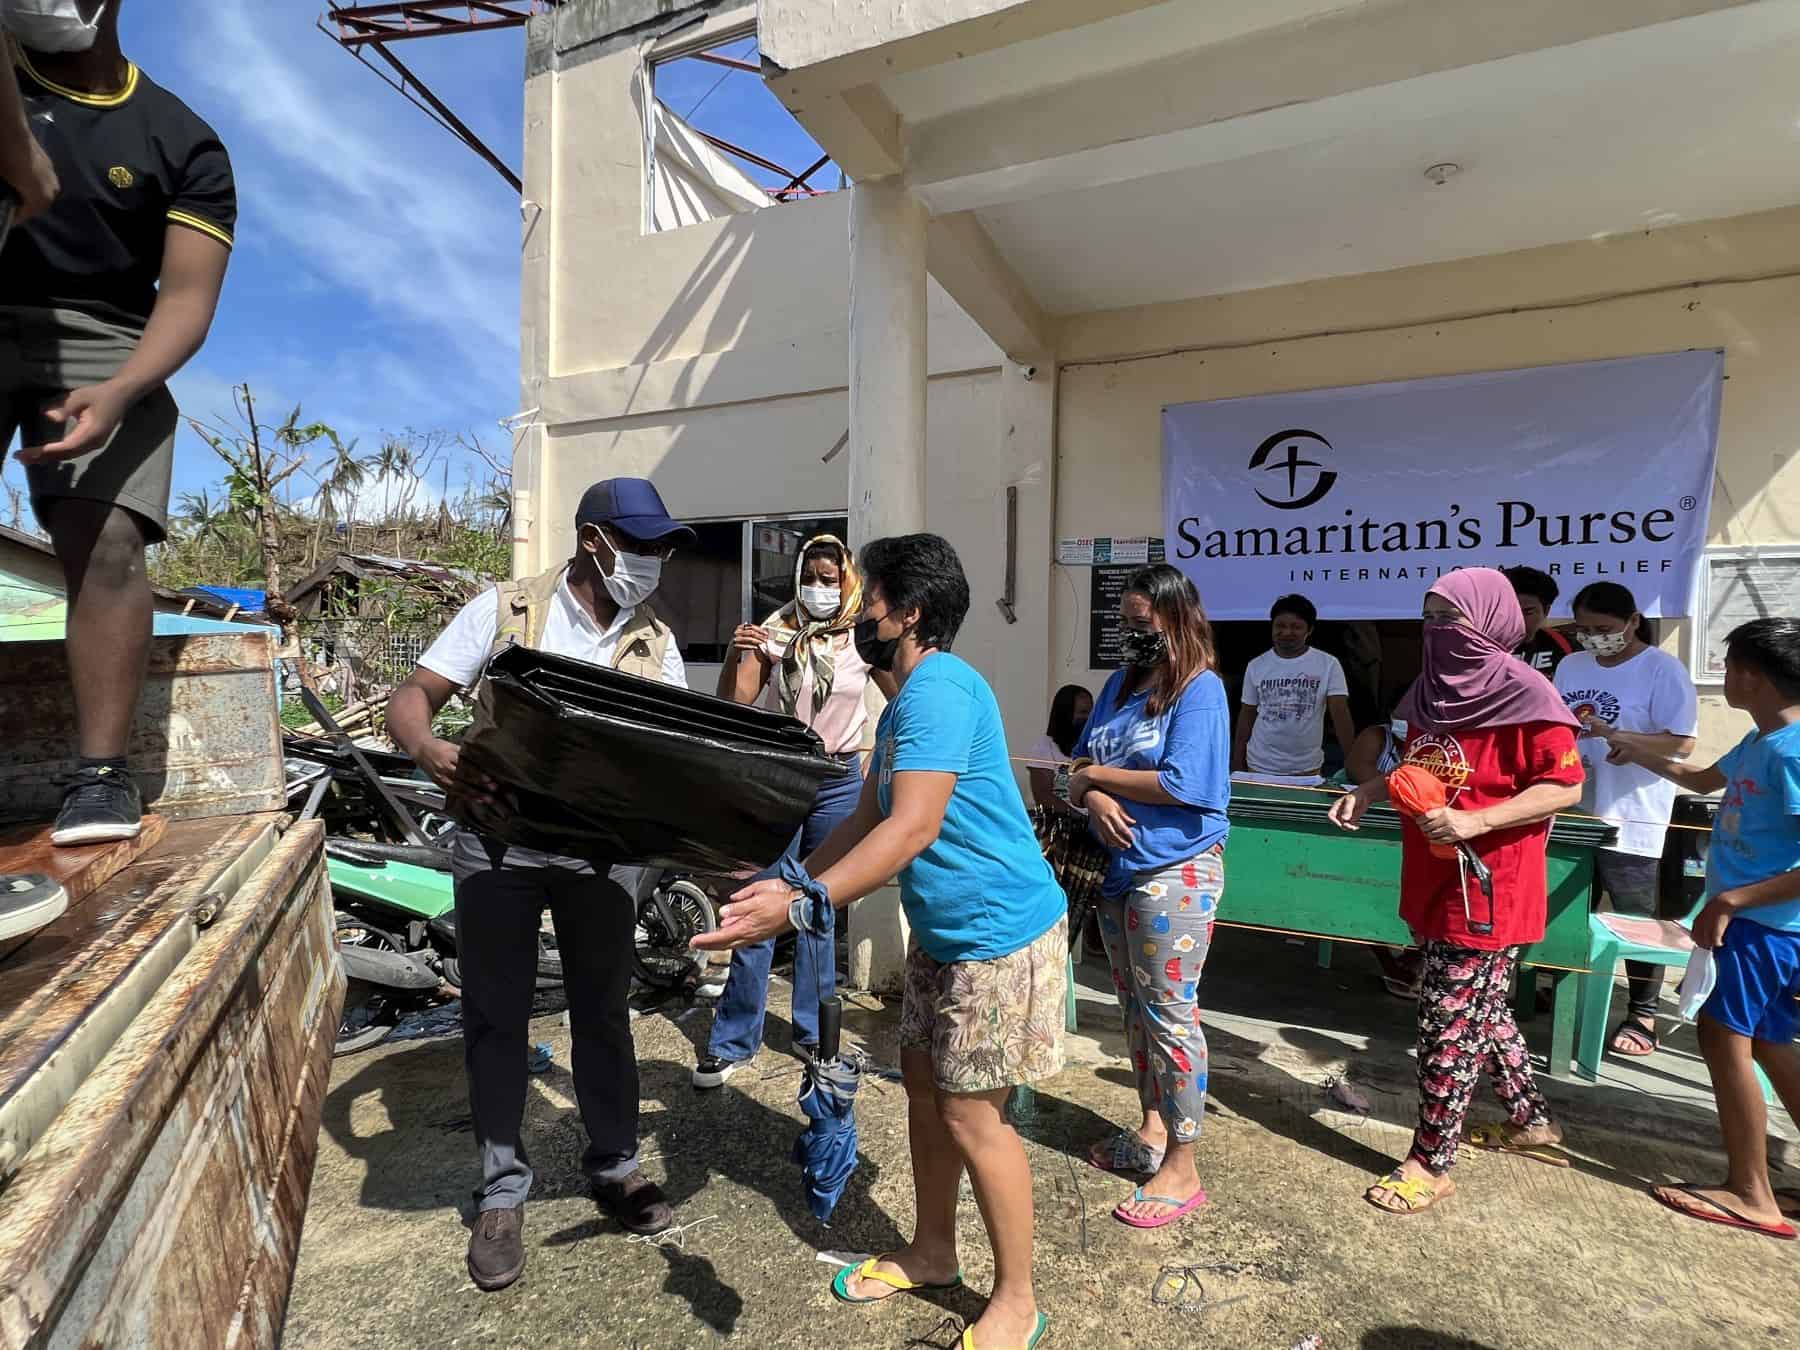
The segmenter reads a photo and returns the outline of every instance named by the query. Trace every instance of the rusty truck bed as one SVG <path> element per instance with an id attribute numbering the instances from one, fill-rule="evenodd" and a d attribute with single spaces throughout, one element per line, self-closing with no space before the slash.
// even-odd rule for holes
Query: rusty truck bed
<path id="1" fill-rule="evenodd" d="M 272 1346 L 278 1341 L 311 1176 L 320 1113 L 342 996 L 319 825 L 305 822 L 279 834 L 273 813 L 175 821 L 161 841 L 0 965 L 0 1345 Z"/>

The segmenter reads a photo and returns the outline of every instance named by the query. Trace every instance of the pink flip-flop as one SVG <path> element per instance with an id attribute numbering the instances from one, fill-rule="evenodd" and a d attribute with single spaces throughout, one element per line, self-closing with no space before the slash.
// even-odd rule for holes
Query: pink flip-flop
<path id="1" fill-rule="evenodd" d="M 1136 1187 L 1131 1200 L 1123 1203 L 1112 1211 L 1113 1217 L 1126 1225 L 1141 1229 L 1153 1229 L 1168 1225 L 1186 1217 L 1208 1203 L 1208 1196 L 1203 1187 L 1184 1203 L 1173 1198 L 1145 1194 L 1143 1186 Z M 1156 1203 L 1175 1207 L 1169 1212 L 1153 1218 L 1140 1218 L 1124 1212 L 1124 1204 L 1143 1202 Z"/>

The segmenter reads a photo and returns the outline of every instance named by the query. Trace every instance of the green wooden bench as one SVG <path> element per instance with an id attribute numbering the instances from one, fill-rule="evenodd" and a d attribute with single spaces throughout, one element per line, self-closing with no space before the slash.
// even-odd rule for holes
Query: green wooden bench
<path id="1" fill-rule="evenodd" d="M 1403 947 L 1412 939 L 1398 912 L 1401 819 L 1390 806 L 1372 807 L 1357 832 L 1342 831 L 1326 818 L 1334 795 L 1331 791 L 1235 784 L 1230 810 L 1231 830 L 1226 852 L 1226 886 L 1218 917 L 1221 924 L 1321 939 L 1320 964 L 1329 967 L 1334 940 Z M 1592 819 L 1563 817 L 1554 825 L 1547 852 L 1548 910 L 1545 937 L 1525 950 L 1521 965 L 1549 972 L 1553 986 L 1548 1062 L 1551 1076 L 1569 1075 L 1577 1026 L 1578 982 L 1568 977 L 1590 970 L 1594 941 L 1589 921 L 1595 850 L 1611 837 L 1612 828 Z M 1521 977 L 1517 1010 L 1522 1024 L 1534 1019 L 1536 980 Z"/>

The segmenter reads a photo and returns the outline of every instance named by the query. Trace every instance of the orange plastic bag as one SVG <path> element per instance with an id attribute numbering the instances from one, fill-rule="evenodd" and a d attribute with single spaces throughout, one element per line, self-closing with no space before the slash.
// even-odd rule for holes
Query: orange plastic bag
<path id="1" fill-rule="evenodd" d="M 1448 804 L 1447 794 L 1442 781 L 1418 765 L 1403 764 L 1387 777 L 1389 798 L 1396 808 L 1416 818 Z M 1434 856 L 1448 860 L 1457 856 L 1455 845 L 1432 843 L 1429 849 Z"/>

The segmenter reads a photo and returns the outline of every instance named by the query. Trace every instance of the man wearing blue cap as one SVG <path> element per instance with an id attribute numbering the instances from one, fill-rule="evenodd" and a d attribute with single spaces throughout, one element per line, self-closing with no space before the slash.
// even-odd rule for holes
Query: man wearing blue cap
<path id="1" fill-rule="evenodd" d="M 590 1143 L 582 1161 L 597 1202 L 633 1233 L 654 1234 L 673 1224 L 672 1207 L 637 1162 L 638 1078 L 627 1003 L 632 967 L 634 914 L 630 899 L 607 875 L 609 860 L 560 858 L 461 831 L 453 854 L 467 1077 L 483 1172 L 467 1259 L 470 1276 L 484 1291 L 505 1288 L 524 1270 L 523 1209 L 533 1178 L 521 1137 L 527 1079 L 528 1025 L 536 979 L 539 926 L 546 906 L 555 924 L 570 1012 L 575 1090 Z M 596 483 L 583 495 L 575 517 L 577 548 L 574 558 L 539 576 L 503 583 L 465 605 L 388 702 L 388 726 L 396 742 L 440 786 L 479 793 L 494 785 L 459 760 L 459 745 L 435 736 L 431 719 L 459 688 L 472 694 L 490 657 L 512 642 L 685 688 L 687 676 L 673 635 L 648 603 L 668 557 L 695 534 L 671 518 L 654 486 L 644 479 L 616 478 Z"/>

